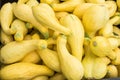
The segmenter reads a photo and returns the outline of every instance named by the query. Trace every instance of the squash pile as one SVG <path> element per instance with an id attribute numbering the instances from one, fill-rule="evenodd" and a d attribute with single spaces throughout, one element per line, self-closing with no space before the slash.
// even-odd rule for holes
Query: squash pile
<path id="1" fill-rule="evenodd" d="M 17 0 L 19 1 L 10 3 L 10 2 L 6 3 L 1 7 L 0 12 L 0 49 L 0 62 L 1 66 L 0 73 L 0 80 L 73 80 L 100 79 L 109 78 L 120 77 L 120 19 L 120 0 L 39 0 L 41 1 L 35 0 Z"/>

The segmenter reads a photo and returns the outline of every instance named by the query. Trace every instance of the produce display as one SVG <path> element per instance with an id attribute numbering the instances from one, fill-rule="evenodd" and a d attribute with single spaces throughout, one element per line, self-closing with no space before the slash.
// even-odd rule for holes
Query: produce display
<path id="1" fill-rule="evenodd" d="M 120 77 L 120 0 L 17 0 L 19 1 L 8 2 L 2 5 L 0 12 L 0 70 L 0 80 L 91 80 L 112 78 L 116 78 Z"/>

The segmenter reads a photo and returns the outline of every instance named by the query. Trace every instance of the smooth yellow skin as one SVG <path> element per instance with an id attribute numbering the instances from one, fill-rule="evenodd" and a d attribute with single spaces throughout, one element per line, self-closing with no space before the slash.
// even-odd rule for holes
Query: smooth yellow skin
<path id="1" fill-rule="evenodd" d="M 43 50 L 38 50 L 38 52 L 45 65 L 49 67 L 51 69 L 57 72 L 61 72 L 59 59 L 57 54 L 59 54 L 55 51 L 51 50 L 47 48 Z"/>
<path id="2" fill-rule="evenodd" d="M 55 74 L 48 79 L 50 80 L 66 80 L 65 76 L 61 73 L 57 73 Z"/>
<path id="3" fill-rule="evenodd" d="M 117 48 L 114 50 L 116 55 L 116 59 L 111 61 L 112 64 L 115 65 L 120 65 L 120 49 L 118 48 Z"/>
<path id="4" fill-rule="evenodd" d="M 76 6 L 73 12 L 73 14 L 80 18 L 81 19 L 86 10 L 93 5 L 96 5 L 92 3 L 82 3 L 84 4 L 80 4 Z"/>
<path id="5" fill-rule="evenodd" d="M 117 5 L 115 1 L 105 1 L 105 3 L 102 3 L 108 8 L 109 14 L 109 16 L 112 17 L 114 15 L 117 10 Z"/>
<path id="6" fill-rule="evenodd" d="M 33 79 L 31 80 L 49 80 L 48 77 L 49 76 L 38 76 Z"/>
<path id="7" fill-rule="evenodd" d="M 33 15 L 31 7 L 26 4 L 17 4 L 13 9 L 13 11 L 16 17 L 19 19 L 23 20 L 23 21 L 31 23 L 39 32 L 40 30 L 40 34 L 41 32 L 42 34 L 45 38 L 47 38 L 49 37 L 49 33 L 47 28 L 43 26 L 37 21 Z"/>
<path id="8" fill-rule="evenodd" d="M 4 32 L 3 31 L 2 29 L 0 32 L 0 40 L 3 45 L 5 45 L 13 41 L 13 36 L 12 35 L 8 35 Z"/>
<path id="9" fill-rule="evenodd" d="M 67 39 L 65 35 L 60 35 L 57 39 L 57 44 L 58 58 L 59 56 L 61 70 L 65 77 L 69 80 L 81 80 L 84 74 L 84 69 L 82 63 L 75 57 L 69 53 L 66 47 Z"/>
<path id="10" fill-rule="evenodd" d="M 93 38 L 92 37 L 90 44 L 90 48 L 93 53 L 94 54 L 100 57 L 104 57 L 107 56 L 111 59 L 114 60 L 116 57 L 115 52 L 113 52 L 112 47 L 109 42 L 108 39 L 102 36 L 97 36 Z"/>
<path id="11" fill-rule="evenodd" d="M 89 47 L 89 45 L 86 45 L 84 49 L 85 49 L 85 56 L 82 61 L 82 62 L 84 69 L 84 77 L 88 79 L 102 79 L 104 76 L 105 78 L 105 76 L 107 72 L 107 66 L 110 62 L 110 60 L 106 57 L 99 57 L 93 54 Z"/>
<path id="12" fill-rule="evenodd" d="M 53 30 L 58 31 L 61 33 L 65 34 L 66 35 L 70 35 L 71 33 L 69 29 L 67 28 L 66 28 L 60 24 L 55 16 L 55 12 L 53 10 L 49 5 L 44 3 L 41 3 L 37 6 L 33 6 L 32 9 L 34 17 L 43 25 L 44 25 Z"/>
<path id="13" fill-rule="evenodd" d="M 107 66 L 107 72 L 106 77 L 110 78 L 114 78 L 118 77 L 118 71 L 116 66 L 111 64 Z"/>
<path id="14" fill-rule="evenodd" d="M 64 2 L 60 3 L 55 3 L 51 4 L 51 5 L 55 12 L 56 11 L 63 11 L 72 12 L 75 8 L 77 5 L 84 3 L 84 1 L 82 0 L 65 0 Z"/>
<path id="15" fill-rule="evenodd" d="M 6 34 L 10 35 L 10 31 L 9 31 L 11 23 L 12 23 L 13 19 L 13 9 L 12 4 L 8 2 L 9 3 L 4 4 L 1 8 L 1 14 L 0 15 L 1 15 L 0 19 L 1 23 L 1 26 L 3 30 Z"/>
<path id="16" fill-rule="evenodd" d="M 12 22 L 10 30 L 11 35 L 12 34 L 14 34 L 14 39 L 17 41 L 22 41 L 23 40 L 25 35 L 26 35 L 28 31 L 26 27 L 24 22 L 18 19 L 16 19 Z"/>
<path id="17" fill-rule="evenodd" d="M 120 39 L 116 38 L 114 38 L 110 37 L 109 39 L 108 37 L 108 40 L 113 50 L 119 47 L 120 45 Z"/>
<path id="18" fill-rule="evenodd" d="M 38 33 L 34 33 L 32 36 L 32 39 L 36 39 L 40 40 L 40 35 Z"/>
<path id="19" fill-rule="evenodd" d="M 105 0 L 84 0 L 88 3 L 95 3 L 100 4 L 101 3 L 105 3 Z"/>
<path id="20" fill-rule="evenodd" d="M 41 59 L 37 52 L 37 50 L 36 52 L 35 50 L 30 52 L 26 55 L 25 56 L 21 61 L 22 62 L 28 62 L 33 63 L 37 63 L 41 61 Z"/>
<path id="21" fill-rule="evenodd" d="M 85 32 L 90 36 L 88 37 L 92 37 L 91 38 L 95 36 L 96 32 L 100 29 L 106 24 L 109 19 L 108 8 L 107 10 L 106 6 L 102 5 L 94 5 L 92 6 L 86 10 L 84 14 L 83 13 L 82 22 L 84 26 Z"/>
<path id="22" fill-rule="evenodd" d="M 44 40 L 24 40 L 19 42 L 15 41 L 11 42 L 8 44 L 7 44 L 1 48 L 1 54 L 0 52 L 1 58 L 1 62 L 5 63 L 6 64 L 12 63 L 22 60 L 23 56 L 24 58 L 25 56 L 26 55 L 30 52 L 36 49 L 45 49 L 47 46 L 47 42 Z"/>
<path id="23" fill-rule="evenodd" d="M 57 3 L 61 2 L 58 0 L 40 0 L 41 3 L 45 3 L 50 4 Z"/>
<path id="24" fill-rule="evenodd" d="M 70 13 L 63 11 L 65 12 L 55 12 L 55 16 L 56 16 L 59 21 L 60 19 L 60 18 L 65 16 Z"/>
<path id="25" fill-rule="evenodd" d="M 46 40 L 48 45 L 56 44 L 56 40 L 50 37 L 51 38 L 49 38 Z"/>
<path id="26" fill-rule="evenodd" d="M 31 7 L 39 4 L 40 3 L 36 0 L 29 0 L 26 4 L 30 6 Z"/>
<path id="27" fill-rule="evenodd" d="M 72 51 L 71 54 L 81 61 L 82 60 L 83 48 L 84 34 L 84 28 L 82 23 L 80 19 L 76 16 L 72 14 L 69 14 L 65 16 L 60 19 L 60 23 L 64 26 L 65 26 L 69 29 L 71 30 L 72 35 L 68 36 L 68 43 L 70 46 Z M 80 36 L 77 36 L 78 35 Z"/>
<path id="28" fill-rule="evenodd" d="M 109 20 L 104 27 L 99 30 L 99 35 L 101 35 L 105 37 L 108 37 L 113 36 L 113 24 L 119 20 L 120 18 L 120 16 L 114 16 L 113 18 L 109 19 Z"/>
<path id="29" fill-rule="evenodd" d="M 2 80 L 21 80 L 19 79 L 24 80 L 29 80 L 37 76 L 52 76 L 54 73 L 54 71 L 53 71 L 44 65 L 39 65 L 31 63 L 30 63 L 18 62 L 20 63 L 15 63 L 4 67 L 4 68 L 1 69 L 0 75 Z"/>

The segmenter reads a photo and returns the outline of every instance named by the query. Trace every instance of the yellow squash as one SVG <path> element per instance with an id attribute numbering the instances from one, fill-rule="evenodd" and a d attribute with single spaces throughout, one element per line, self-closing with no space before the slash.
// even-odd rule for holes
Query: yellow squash
<path id="1" fill-rule="evenodd" d="M 39 65 L 31 63 L 27 63 L 19 62 L 21 63 L 16 63 L 6 66 L 5 67 L 1 69 L 0 75 L 2 80 L 30 80 L 35 77 L 38 76 L 52 76 L 54 73 L 54 71 L 53 71 L 44 65 Z"/>
<path id="2" fill-rule="evenodd" d="M 60 63 L 61 70 L 64 76 L 69 80 L 81 80 L 83 77 L 84 73 L 84 69 L 82 64 L 79 59 L 78 59 L 69 53 L 66 47 L 67 39 L 68 38 L 64 35 L 60 35 L 57 39 L 57 47 L 58 55 Z"/>
<path id="3" fill-rule="evenodd" d="M 91 50 L 90 49 L 89 45 L 85 46 L 84 50 L 85 48 L 85 56 L 82 61 L 82 62 L 84 69 L 84 77 L 87 79 L 100 79 L 104 78 L 107 72 L 107 66 L 110 62 L 110 60 L 106 57 L 99 57 L 93 54 Z"/>
<path id="4" fill-rule="evenodd" d="M 32 51 L 28 53 L 26 53 L 28 54 L 23 57 L 25 58 L 22 58 L 21 62 L 26 62 L 37 63 L 41 61 L 41 59 L 36 50 Z"/>
<path id="5" fill-rule="evenodd" d="M 69 29 L 65 27 L 60 24 L 55 16 L 55 12 L 54 11 L 49 5 L 44 3 L 40 3 L 39 5 L 35 6 L 32 7 L 33 14 L 38 21 L 43 25 L 44 25 L 53 30 L 60 31 L 58 32 L 62 33 L 66 35 L 70 35 L 71 33 Z"/>
<path id="6" fill-rule="evenodd" d="M 26 27 L 24 22 L 18 19 L 16 19 L 12 22 L 10 30 L 11 35 L 12 34 L 14 34 L 14 39 L 17 41 L 22 41 L 23 40 L 25 35 L 26 35 L 28 31 Z"/>
<path id="7" fill-rule="evenodd" d="M 48 76 L 38 76 L 32 79 L 33 80 L 48 80 Z"/>
<path id="8" fill-rule="evenodd" d="M 40 31 L 45 38 L 48 38 L 49 36 L 49 34 L 48 29 L 43 26 L 34 18 L 31 7 L 26 4 L 19 4 L 15 5 L 15 7 L 13 9 L 13 11 L 15 15 L 18 19 L 23 20 L 23 21 L 31 23 L 34 27 L 35 28 Z"/>
<path id="9" fill-rule="evenodd" d="M 19 61 L 24 57 L 26 56 L 24 55 L 26 55 L 30 52 L 36 49 L 45 49 L 47 46 L 47 42 L 44 40 L 23 40 L 25 41 L 16 42 L 18 41 L 9 42 L 11 43 L 7 44 L 1 48 L 1 54 L 0 52 L 1 58 L 1 62 L 5 63 L 6 64 L 7 64 Z"/>
<path id="10" fill-rule="evenodd" d="M 118 76 L 118 71 L 116 66 L 111 64 L 107 66 L 107 72 L 106 77 L 109 78 L 117 78 Z"/>
<path id="11" fill-rule="evenodd" d="M 55 3 L 51 4 L 51 6 L 54 10 L 55 11 L 63 11 L 72 12 L 75 8 L 77 5 L 84 3 L 84 1 L 82 0 L 65 0 L 61 3 Z"/>
<path id="12" fill-rule="evenodd" d="M 111 59 L 114 60 L 116 58 L 116 54 L 115 53 L 112 49 L 112 47 L 109 42 L 108 39 L 102 36 L 95 36 L 95 37 L 91 39 L 90 46 L 90 48 L 93 53 L 94 54 L 100 57 L 104 57 L 107 56 Z"/>
<path id="13" fill-rule="evenodd" d="M 46 49 L 40 50 L 38 50 L 38 52 L 41 58 L 45 64 L 47 66 L 51 69 L 57 72 L 60 72 L 61 71 L 60 66 L 60 64 L 58 56 L 56 51 L 51 50 L 47 48 Z"/>
<path id="14" fill-rule="evenodd" d="M 0 16 L 1 14 L 0 20 L 1 22 L 1 26 L 3 30 L 6 34 L 10 35 L 10 31 L 9 31 L 11 23 L 12 23 L 13 19 L 13 8 L 11 3 L 5 3 L 1 8 L 1 13 Z"/>
<path id="15" fill-rule="evenodd" d="M 86 10 L 93 5 L 96 5 L 92 3 L 82 3 L 84 4 L 77 5 L 74 10 L 73 13 L 75 15 L 81 19 Z"/>
<path id="16" fill-rule="evenodd" d="M 109 19 L 109 21 L 105 24 L 107 25 L 102 26 L 104 27 L 99 30 L 99 35 L 101 35 L 105 37 L 108 37 L 113 36 L 113 24 L 119 20 L 120 18 L 120 16 L 114 16 L 113 18 Z"/>
<path id="17" fill-rule="evenodd" d="M 97 31 L 103 27 L 107 22 L 109 20 L 109 16 L 108 9 L 107 10 L 106 6 L 102 5 L 94 5 L 90 7 L 89 7 L 85 12 L 83 15 L 82 20 L 84 27 L 85 31 L 90 37 L 94 37 Z"/>
<path id="18" fill-rule="evenodd" d="M 116 55 L 116 59 L 111 61 L 111 64 L 116 65 L 120 65 L 120 49 L 118 48 L 117 48 L 114 50 Z"/>
<path id="19" fill-rule="evenodd" d="M 60 21 L 62 25 L 67 27 L 67 28 L 71 30 L 72 35 L 68 36 L 68 44 L 70 45 L 72 52 L 71 51 L 72 55 L 73 55 L 81 61 L 82 60 L 83 48 L 84 34 L 84 28 L 82 23 L 78 17 L 72 14 L 69 14 L 65 16 L 60 19 Z"/>
<path id="20" fill-rule="evenodd" d="M 106 2 L 102 4 L 105 5 L 108 9 L 110 18 L 111 17 L 112 17 L 115 13 L 117 10 L 117 5 L 115 1 L 111 0 L 107 1 L 104 1 Z"/>
<path id="21" fill-rule="evenodd" d="M 63 12 L 59 11 L 61 12 L 55 12 L 55 16 L 56 16 L 58 20 L 62 17 L 67 15 L 69 13 L 64 11 Z"/>
<path id="22" fill-rule="evenodd" d="M 100 4 L 101 3 L 105 3 L 105 0 L 84 0 L 88 3 L 95 3 Z"/>
<path id="23" fill-rule="evenodd" d="M 119 47 L 120 45 L 120 39 L 118 38 L 114 38 L 110 37 L 109 39 L 108 37 L 108 40 L 113 50 Z"/>
<path id="24" fill-rule="evenodd" d="M 61 73 L 57 73 L 55 74 L 48 79 L 50 80 L 66 80 L 65 76 Z"/>
<path id="25" fill-rule="evenodd" d="M 7 45 L 6 44 L 13 41 L 13 36 L 11 35 L 6 34 L 3 30 L 0 30 L 0 40 L 3 45 Z"/>
<path id="26" fill-rule="evenodd" d="M 27 1 L 29 2 L 25 3 L 31 7 L 39 4 L 40 3 L 36 0 L 29 0 Z"/>
<path id="27" fill-rule="evenodd" d="M 57 3 L 61 2 L 58 0 L 40 0 L 41 3 L 45 3 L 50 4 Z"/>

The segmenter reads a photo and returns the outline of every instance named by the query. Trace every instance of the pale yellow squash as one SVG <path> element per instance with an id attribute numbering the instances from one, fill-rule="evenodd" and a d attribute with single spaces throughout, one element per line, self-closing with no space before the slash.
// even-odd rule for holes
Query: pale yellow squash
<path id="1" fill-rule="evenodd" d="M 82 0 L 65 0 L 64 2 L 60 3 L 55 3 L 51 4 L 51 6 L 54 10 L 55 11 L 63 11 L 72 12 L 75 8 L 77 5 L 84 3 L 84 1 Z"/>
<path id="2" fill-rule="evenodd" d="M 10 42 L 10 43 L 6 45 L 1 48 L 1 54 L 0 52 L 1 58 L 1 62 L 5 63 L 6 64 L 7 64 L 19 61 L 24 57 L 26 56 L 24 55 L 26 55 L 30 52 L 36 49 L 45 49 L 47 46 L 47 42 L 44 40 L 25 40 L 23 41 L 18 42 L 16 41 Z"/>
<path id="3" fill-rule="evenodd" d="M 38 50 L 38 52 L 45 65 L 49 67 L 51 69 L 57 72 L 61 72 L 59 58 L 58 57 L 58 53 L 55 51 L 51 50 L 47 48 L 43 50 Z"/>
<path id="4" fill-rule="evenodd" d="M 16 17 L 19 19 L 23 20 L 23 21 L 31 23 L 34 27 L 35 28 L 40 31 L 45 38 L 48 38 L 49 36 L 49 34 L 48 29 L 43 26 L 37 21 L 33 15 L 32 10 L 32 8 L 26 4 L 17 4 L 13 9 L 13 11 Z"/>
<path id="5" fill-rule="evenodd" d="M 84 73 L 84 69 L 82 64 L 79 59 L 78 59 L 69 53 L 66 47 L 67 39 L 68 38 L 64 35 L 60 35 L 57 39 L 57 47 L 58 55 L 60 63 L 61 70 L 64 76 L 69 80 L 81 80 L 83 77 Z"/>
<path id="6" fill-rule="evenodd" d="M 8 2 L 9 3 L 5 3 L 1 8 L 1 14 L 0 15 L 1 15 L 0 19 L 1 23 L 1 26 L 3 30 L 6 34 L 10 35 L 10 29 L 9 31 L 10 27 L 10 26 L 13 20 L 13 9 L 12 4 Z"/>
<path id="7" fill-rule="evenodd" d="M 100 29 L 105 25 L 106 25 L 106 24 L 109 19 L 109 15 L 107 7 L 103 5 L 94 5 L 92 6 L 86 10 L 84 14 L 83 13 L 82 22 L 84 26 L 85 31 L 91 38 L 95 36 L 96 32 Z"/>
<path id="8" fill-rule="evenodd" d="M 0 30 L 0 40 L 3 45 L 7 45 L 5 44 L 12 42 L 13 40 L 13 36 L 11 35 L 6 34 L 3 30 Z"/>
<path id="9" fill-rule="evenodd" d="M 21 63 L 16 63 L 6 66 L 5 67 L 1 69 L 0 75 L 2 80 L 29 80 L 37 76 L 52 76 L 54 73 L 54 71 L 53 71 L 44 65 L 39 65 L 31 63 L 27 63 L 19 62 Z"/>
<path id="10" fill-rule="evenodd" d="M 33 80 L 48 80 L 48 76 L 38 76 L 32 79 Z"/>
<path id="11" fill-rule="evenodd" d="M 107 66 L 110 62 L 110 60 L 106 57 L 99 57 L 93 54 L 91 50 L 90 49 L 89 45 L 86 45 L 84 49 L 85 49 L 85 56 L 82 61 L 82 62 L 84 69 L 84 77 L 87 79 L 100 79 L 104 78 L 107 72 Z"/>
<path id="12" fill-rule="evenodd" d="M 106 77 L 109 78 L 117 78 L 118 76 L 118 71 L 116 66 L 111 64 L 107 66 L 107 72 Z"/>
<path id="13" fill-rule="evenodd" d="M 94 54 L 100 57 L 104 57 L 107 56 L 111 59 L 114 60 L 116 58 L 116 54 L 115 53 L 112 49 L 112 47 L 109 42 L 108 39 L 102 36 L 95 36 L 95 37 L 91 39 L 90 46 L 90 48 L 93 53 Z"/>
<path id="14" fill-rule="evenodd" d="M 36 63 L 37 63 L 41 61 L 41 59 L 36 50 L 32 51 L 28 53 L 27 52 L 27 56 L 26 54 L 23 59 L 20 61 L 23 62 Z"/>
<path id="15" fill-rule="evenodd" d="M 78 59 L 81 61 L 82 60 L 83 48 L 84 34 L 84 28 L 82 23 L 80 19 L 76 16 L 72 14 L 67 14 L 69 15 L 64 16 L 60 19 L 60 23 L 64 26 L 65 26 L 69 29 L 71 30 L 72 35 L 68 36 L 68 44 L 70 45 L 71 49 L 72 53 L 71 51 L 72 55 L 73 55 Z"/>
<path id="16" fill-rule="evenodd" d="M 60 24 L 55 16 L 55 12 L 54 11 L 49 5 L 44 3 L 41 3 L 37 6 L 33 6 L 32 8 L 33 14 L 38 21 L 43 25 L 44 25 L 53 30 L 60 31 L 58 32 L 62 33 L 66 35 L 70 35 L 71 33 L 69 29 L 65 27 Z"/>
<path id="17" fill-rule="evenodd" d="M 26 27 L 24 22 L 18 19 L 16 19 L 12 22 L 10 30 L 11 35 L 12 34 L 14 34 L 14 39 L 17 41 L 22 41 L 23 40 L 25 35 L 26 35 L 28 31 Z"/>

